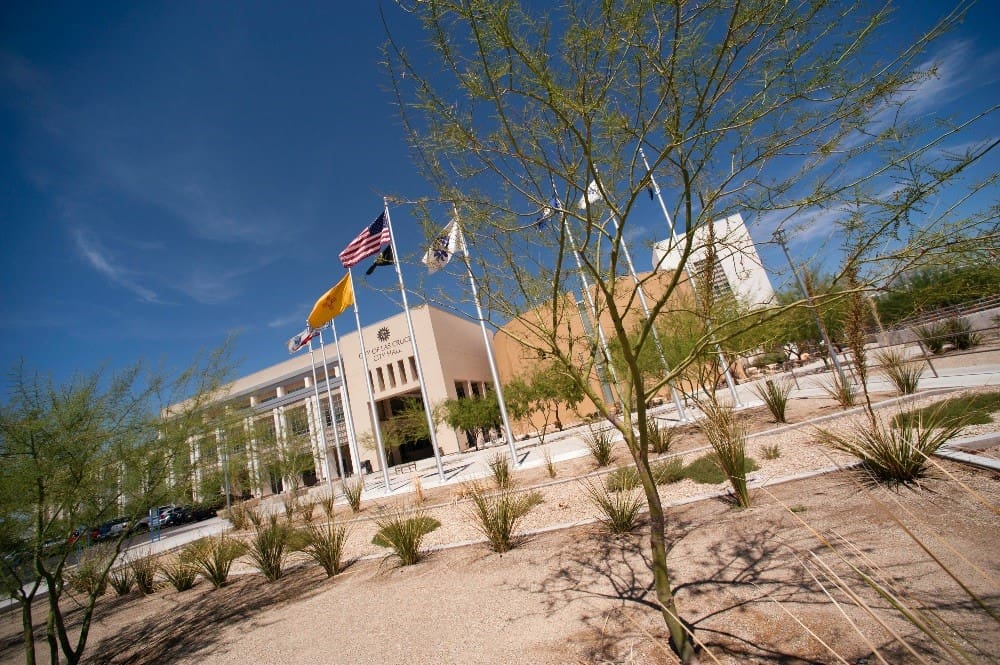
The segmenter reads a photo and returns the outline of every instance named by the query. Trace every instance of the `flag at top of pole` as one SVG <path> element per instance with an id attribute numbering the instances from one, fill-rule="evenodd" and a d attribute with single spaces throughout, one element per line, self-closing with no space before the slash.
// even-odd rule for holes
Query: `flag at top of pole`
<path id="1" fill-rule="evenodd" d="M 384 209 L 382 214 L 368 227 L 363 231 L 339 254 L 339 258 L 344 268 L 349 269 L 366 258 L 378 253 L 382 247 L 390 242 L 390 234 L 389 227 L 386 222 L 386 213 Z"/>
<path id="2" fill-rule="evenodd" d="M 354 303 L 354 292 L 350 273 L 346 273 L 341 280 L 317 300 L 307 320 L 308 325 L 312 328 L 317 329 L 322 327 L 331 320 L 342 313 Z"/>
<path id="3" fill-rule="evenodd" d="M 434 240 L 422 259 L 423 263 L 427 266 L 429 273 L 433 273 L 447 265 L 453 255 L 459 253 L 465 253 L 466 249 L 464 238 L 457 217 L 445 226 Z"/>
<path id="4" fill-rule="evenodd" d="M 602 196 L 600 188 L 596 180 L 592 180 L 588 186 L 585 193 L 578 202 L 577 207 L 582 210 L 587 208 L 588 205 L 602 200 Z"/>

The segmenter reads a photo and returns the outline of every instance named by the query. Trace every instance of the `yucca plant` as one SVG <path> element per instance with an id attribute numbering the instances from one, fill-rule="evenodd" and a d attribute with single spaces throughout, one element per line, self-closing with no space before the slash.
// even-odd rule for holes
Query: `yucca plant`
<path id="1" fill-rule="evenodd" d="M 480 491 L 472 492 L 470 514 L 476 521 L 477 526 L 487 539 L 492 550 L 501 553 L 508 551 L 516 546 L 518 542 L 514 534 L 518 523 L 531 509 L 543 501 L 539 492 L 517 493 L 505 487 L 498 492 L 490 494 Z"/>
<path id="2" fill-rule="evenodd" d="M 124 596 L 131 592 L 134 587 L 134 579 L 130 567 L 126 565 L 122 565 L 112 569 L 109 573 L 108 580 L 112 588 L 118 596 Z"/>
<path id="3" fill-rule="evenodd" d="M 653 419 L 647 420 L 646 430 L 649 449 L 653 452 L 659 454 L 663 454 L 669 452 L 674 440 L 675 430 L 669 427 L 661 427 L 657 425 Z"/>
<path id="4" fill-rule="evenodd" d="M 245 546 L 240 542 L 224 534 L 218 536 L 204 538 L 191 543 L 184 548 L 182 555 L 195 564 L 200 574 L 216 588 L 219 588 L 227 583 L 232 563 L 245 552 Z"/>
<path id="5" fill-rule="evenodd" d="M 293 518 L 299 504 L 297 494 L 293 491 L 288 491 L 282 498 L 282 505 L 286 519 L 289 523 Z"/>
<path id="6" fill-rule="evenodd" d="M 875 358 L 888 379 L 893 383 L 899 395 L 908 395 L 916 392 L 923 369 L 921 363 L 908 360 L 903 352 L 898 349 L 888 348 L 875 353 Z"/>
<path id="7" fill-rule="evenodd" d="M 946 341 L 947 328 L 945 323 L 934 323 L 914 328 L 913 331 L 926 348 L 935 355 L 942 354 Z"/>
<path id="8" fill-rule="evenodd" d="M 318 501 L 324 514 L 328 520 L 332 520 L 334 518 L 336 509 L 335 506 L 335 497 L 332 491 L 329 495 L 325 495 Z"/>
<path id="9" fill-rule="evenodd" d="M 556 478 L 557 472 L 554 462 L 551 455 L 551 452 L 548 448 L 544 448 L 543 453 L 543 459 L 546 470 L 550 478 Z"/>
<path id="10" fill-rule="evenodd" d="M 731 406 L 710 402 L 699 405 L 706 417 L 699 422 L 699 427 L 708 440 L 714 451 L 714 460 L 727 477 L 739 506 L 745 508 L 750 506 L 750 499 L 746 479 L 746 444 L 749 428 L 746 419 L 739 416 Z"/>
<path id="11" fill-rule="evenodd" d="M 137 589 L 146 596 L 155 592 L 156 586 L 155 578 L 158 567 L 155 557 L 148 553 L 142 554 L 137 554 L 127 559 L 127 564 L 131 570 L 134 581 Z"/>
<path id="12" fill-rule="evenodd" d="M 609 429 L 591 427 L 586 442 L 588 449 L 599 467 L 609 466 L 613 458 L 613 446 L 614 444 L 612 431 Z"/>
<path id="13" fill-rule="evenodd" d="M 767 406 L 776 423 L 786 423 L 786 409 L 793 383 L 785 378 L 777 380 L 768 379 L 761 383 L 752 383 L 752 390 Z"/>
<path id="14" fill-rule="evenodd" d="M 198 568 L 195 563 L 186 557 L 182 555 L 162 561 L 159 566 L 160 570 L 175 590 L 179 592 L 191 589 L 193 587 L 198 574 Z"/>
<path id="15" fill-rule="evenodd" d="M 509 460 L 507 454 L 503 452 L 498 452 L 489 457 L 488 464 L 497 487 L 501 489 L 507 488 L 511 483 L 511 474 Z"/>
<path id="16" fill-rule="evenodd" d="M 248 512 L 253 510 L 243 503 L 233 503 L 228 512 L 228 518 L 234 529 L 241 531 L 249 529 L 251 525 Z"/>
<path id="17" fill-rule="evenodd" d="M 855 405 L 857 396 L 857 389 L 849 379 L 837 372 L 833 372 L 829 379 L 820 383 L 820 387 L 844 409 L 846 409 Z"/>
<path id="18" fill-rule="evenodd" d="M 604 483 L 594 483 L 588 480 L 582 483 L 588 498 L 593 505 L 598 508 L 601 514 L 599 520 L 611 534 L 621 534 L 633 532 L 638 527 L 638 517 L 644 505 L 644 500 L 641 494 L 637 492 L 625 492 L 612 490 Z"/>
<path id="19" fill-rule="evenodd" d="M 310 525 L 303 534 L 303 550 L 310 558 L 321 566 L 329 578 L 333 577 L 343 570 L 343 557 L 350 530 L 347 524 L 337 524 L 332 519 L 323 525 Z"/>
<path id="20" fill-rule="evenodd" d="M 860 460 L 864 469 L 874 479 L 891 485 L 910 484 L 923 476 L 929 457 L 950 439 L 954 437 L 963 426 L 962 422 L 946 416 L 942 409 L 921 412 L 894 428 L 875 416 L 845 433 L 820 430 L 821 440 L 828 446 L 851 455 Z"/>
<path id="21" fill-rule="evenodd" d="M 109 563 L 109 557 L 114 555 L 108 548 L 98 545 L 84 551 L 75 569 L 67 575 L 67 581 L 70 587 L 76 592 L 87 595 L 102 595 L 106 592 L 108 577 L 102 574 Z"/>
<path id="22" fill-rule="evenodd" d="M 609 491 L 619 492 L 632 490 L 640 485 L 640 480 L 638 472 L 635 467 L 629 466 L 627 467 L 623 466 L 608 474 L 605 484 Z"/>
<path id="23" fill-rule="evenodd" d="M 314 512 L 317 502 L 315 499 L 308 499 L 299 503 L 299 504 L 297 509 L 300 517 L 305 524 L 312 524 Z"/>
<path id="24" fill-rule="evenodd" d="M 980 336 L 974 332 L 971 324 L 965 319 L 958 318 L 947 321 L 944 328 L 947 336 L 946 340 L 955 346 L 958 350 L 967 350 L 979 345 L 982 341 Z"/>
<path id="25" fill-rule="evenodd" d="M 344 480 L 342 487 L 348 504 L 354 513 L 360 512 L 361 508 L 362 495 L 364 488 L 364 483 L 361 478 Z"/>
<path id="26" fill-rule="evenodd" d="M 285 560 L 288 553 L 295 546 L 294 529 L 286 522 L 280 522 L 276 515 L 271 515 L 263 524 L 256 526 L 246 548 L 247 554 L 255 565 L 270 583 L 282 577 Z"/>
<path id="27" fill-rule="evenodd" d="M 765 445 L 762 450 L 765 459 L 772 460 L 780 458 L 781 453 L 779 444 Z"/>
<path id="28" fill-rule="evenodd" d="M 403 567 L 417 563 L 422 555 L 421 544 L 425 536 L 440 527 L 440 521 L 420 511 L 408 514 L 398 508 L 390 510 L 382 512 L 374 520 L 378 530 L 372 540 L 375 545 L 391 549 L 387 557 L 395 555 Z"/>

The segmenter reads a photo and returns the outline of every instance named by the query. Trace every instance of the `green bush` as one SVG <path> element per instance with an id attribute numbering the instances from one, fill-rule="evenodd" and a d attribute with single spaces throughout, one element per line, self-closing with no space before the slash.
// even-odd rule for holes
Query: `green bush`
<path id="1" fill-rule="evenodd" d="M 539 492 L 517 493 L 507 488 L 493 494 L 487 494 L 481 491 L 473 491 L 470 497 L 472 501 L 470 511 L 479 529 L 487 539 L 492 550 L 501 553 L 508 551 L 518 544 L 514 534 L 518 523 L 535 506 L 543 501 Z"/>
<path id="2" fill-rule="evenodd" d="M 614 443 L 612 430 L 603 428 L 591 428 L 590 433 L 586 441 L 588 449 L 599 467 L 609 466 L 613 458 L 613 447 Z"/>
<path id="3" fill-rule="evenodd" d="M 295 530 L 286 522 L 279 522 L 277 515 L 271 515 L 263 524 L 256 526 L 246 548 L 247 553 L 254 564 L 269 582 L 276 581 L 282 577 L 284 564 L 287 554 L 296 547 Z"/>
<path id="4" fill-rule="evenodd" d="M 948 320 L 944 325 L 945 339 L 959 350 L 967 350 L 975 347 L 982 343 L 979 335 L 974 332 L 972 327 L 966 319 L 957 318 Z"/>
<path id="5" fill-rule="evenodd" d="M 371 542 L 378 546 L 388 548 L 392 550 L 387 556 L 395 555 L 403 566 L 416 564 L 422 555 L 420 546 L 425 536 L 440 527 L 439 521 L 421 512 L 408 516 L 398 509 L 382 513 L 374 520 L 378 530 Z"/>
<path id="6" fill-rule="evenodd" d="M 945 409 L 915 412 L 905 423 L 895 427 L 884 425 L 881 421 L 867 422 L 844 434 L 821 430 L 821 439 L 826 445 L 855 457 L 861 461 L 863 469 L 875 480 L 892 485 L 912 483 L 923 476 L 928 458 L 958 432 L 964 424 L 949 417 Z"/>
<path id="7" fill-rule="evenodd" d="M 590 501 L 601 513 L 599 520 L 611 534 L 621 534 L 633 532 L 638 527 L 638 516 L 645 504 L 641 494 L 634 492 L 615 491 L 603 483 L 595 484 L 589 481 L 584 481 L 583 485 Z"/>
<path id="8" fill-rule="evenodd" d="M 654 482 L 658 485 L 668 484 L 680 481 L 685 477 L 683 463 L 681 459 L 676 457 L 666 460 L 664 460 L 651 464 L 651 470 Z"/>
<path id="9" fill-rule="evenodd" d="M 109 562 L 109 557 L 113 556 L 113 552 L 102 546 L 94 546 L 84 551 L 75 569 L 67 575 L 67 581 L 70 587 L 75 591 L 82 594 L 100 596 L 106 592 L 108 579 L 103 573 Z"/>
<path id="10" fill-rule="evenodd" d="M 628 491 L 634 489 L 640 485 L 640 480 L 638 472 L 636 468 L 631 466 L 621 467 L 607 475 L 605 485 L 609 491 L 616 492 Z"/>
<path id="11" fill-rule="evenodd" d="M 947 327 L 945 323 L 934 323 L 916 327 L 913 330 L 923 345 L 935 355 L 941 354 L 946 343 Z"/>
<path id="12" fill-rule="evenodd" d="M 351 529 L 346 525 L 336 524 L 332 519 L 322 526 L 310 525 L 304 533 L 304 544 L 303 551 L 312 559 L 322 567 L 329 578 L 338 574 L 343 568 L 342 562 L 347 540 Z"/>
<path id="13" fill-rule="evenodd" d="M 779 444 L 774 444 L 772 445 L 768 445 L 763 448 L 763 452 L 765 459 L 772 460 L 780 458 L 781 453 Z"/>
<path id="14" fill-rule="evenodd" d="M 245 552 L 245 546 L 240 542 L 224 534 L 218 536 L 203 538 L 189 544 L 182 550 L 182 554 L 198 568 L 199 573 L 215 587 L 219 588 L 227 583 L 232 563 Z"/>
<path id="15" fill-rule="evenodd" d="M 698 483 L 705 484 L 719 484 L 728 480 L 728 476 L 722 469 L 717 461 L 714 453 L 709 453 L 698 458 L 684 468 L 684 476 Z M 759 468 L 753 458 L 746 456 L 743 467 L 744 475 Z"/>
<path id="16" fill-rule="evenodd" d="M 912 427 L 922 418 L 934 416 L 943 421 L 950 422 L 963 426 L 978 424 L 985 424 L 992 422 L 991 413 L 1000 411 L 1000 392 L 995 391 L 986 393 L 979 393 L 948 399 L 922 409 L 896 414 L 892 421 L 893 427 Z"/>
<path id="17" fill-rule="evenodd" d="M 490 457 L 488 461 L 488 465 L 491 471 L 497 487 L 501 489 L 507 488 L 511 483 L 511 474 L 508 456 L 503 452 L 497 452 Z"/>

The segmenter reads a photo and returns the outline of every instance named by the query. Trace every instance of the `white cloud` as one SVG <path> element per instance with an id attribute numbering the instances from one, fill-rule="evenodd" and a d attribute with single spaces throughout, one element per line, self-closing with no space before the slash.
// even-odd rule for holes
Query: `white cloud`
<path id="1" fill-rule="evenodd" d="M 92 234 L 82 228 L 77 228 L 73 232 L 76 247 L 81 256 L 92 268 L 115 284 L 133 292 L 143 300 L 152 303 L 160 302 L 155 292 L 135 281 L 132 272 L 117 264 L 109 253 Z"/>

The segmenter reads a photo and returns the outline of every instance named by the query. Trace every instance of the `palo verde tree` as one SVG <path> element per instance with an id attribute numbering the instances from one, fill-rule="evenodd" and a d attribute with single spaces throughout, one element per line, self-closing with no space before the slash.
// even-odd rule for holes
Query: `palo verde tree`
<path id="1" fill-rule="evenodd" d="M 396 42 L 390 26 L 386 55 L 393 90 L 419 166 L 438 193 L 426 206 L 428 228 L 441 226 L 435 205 L 456 205 L 490 319 L 513 322 L 503 329 L 527 349 L 558 364 L 621 434 L 636 464 L 650 513 L 650 558 L 657 599 L 677 654 L 685 663 L 695 659 L 691 630 L 675 600 L 667 562 L 664 511 L 648 463 L 647 399 L 696 363 L 785 310 L 803 306 L 801 300 L 722 318 L 700 304 L 694 311 L 704 327 L 687 350 L 652 382 L 640 362 L 671 299 L 686 292 L 703 304 L 716 276 L 690 281 L 705 257 L 695 238 L 714 221 L 740 212 L 768 232 L 777 227 L 794 231 L 849 207 L 859 213 L 851 236 L 866 243 L 830 243 L 835 282 L 848 265 L 853 275 L 845 289 L 870 290 L 948 239 L 995 233 L 996 208 L 975 208 L 994 176 L 973 178 L 994 143 L 977 141 L 974 132 L 994 108 L 969 113 L 955 122 L 927 123 L 913 101 L 937 73 L 928 54 L 935 41 L 969 8 L 963 2 L 907 44 L 884 36 L 889 7 L 824 0 L 794 4 L 775 0 L 564 2 L 555 7 L 507 0 L 423 0 L 399 5 L 423 23 L 428 45 Z M 633 249 L 655 223 L 658 238 L 673 237 L 676 270 L 654 291 L 649 272 L 630 276 L 627 240 Z M 661 187 L 670 227 L 646 197 L 654 177 Z M 928 201 L 952 193 L 962 206 L 924 206 Z M 723 249 L 731 240 L 721 234 L 711 242 Z M 614 399 L 605 400 L 600 384 L 610 385 Z M 613 365 L 605 341 L 617 345 Z"/>
<path id="2" fill-rule="evenodd" d="M 225 346 L 170 380 L 137 364 L 113 375 L 96 372 L 59 385 L 22 367 L 14 372 L 8 401 L 0 407 L 0 552 L 0 584 L 20 608 L 26 663 L 36 663 L 35 616 L 36 599 L 45 596 L 45 635 L 51 662 L 79 663 L 86 646 L 94 607 L 118 555 L 122 552 L 131 527 L 148 509 L 187 491 L 191 441 L 216 427 L 204 418 L 203 407 L 217 399 L 231 368 Z M 104 550 L 87 590 L 72 589 L 71 580 L 90 527 L 114 518 L 125 518 L 128 527 Z M 80 609 L 79 626 L 68 626 L 67 613 Z M 68 539 L 74 528 L 84 531 L 73 543 Z"/>

